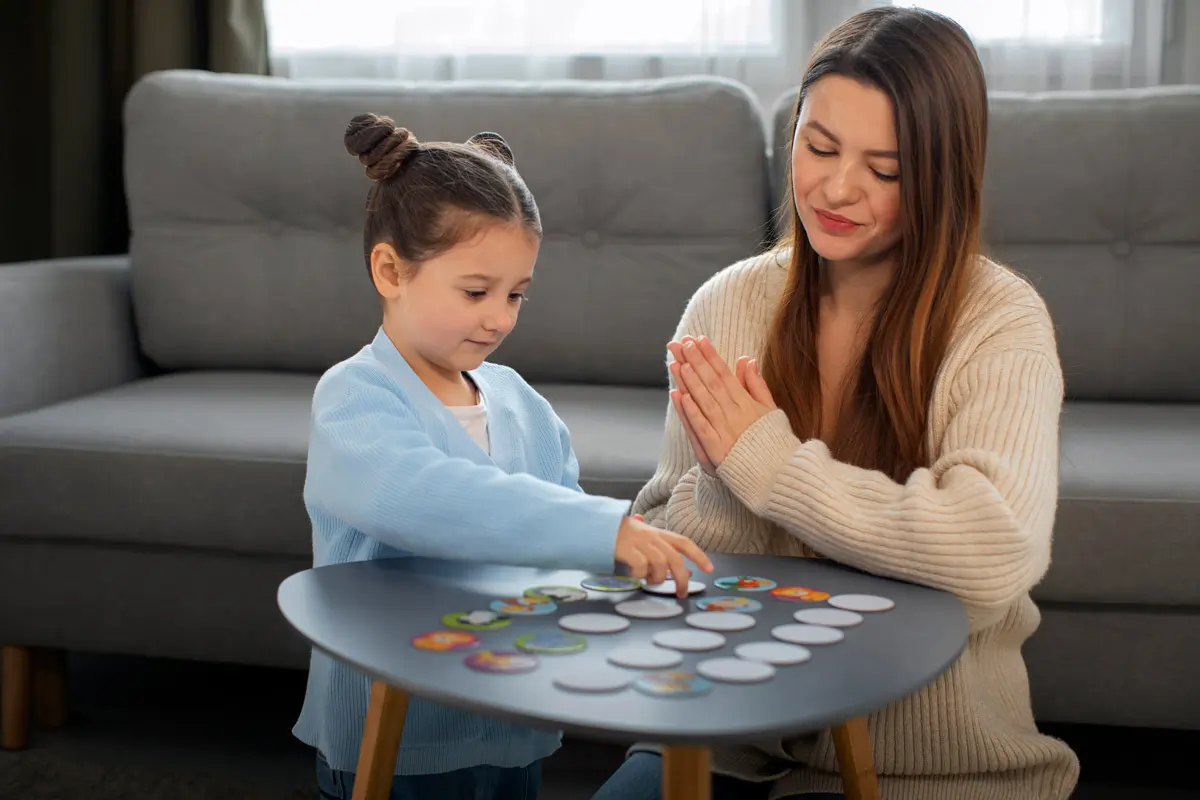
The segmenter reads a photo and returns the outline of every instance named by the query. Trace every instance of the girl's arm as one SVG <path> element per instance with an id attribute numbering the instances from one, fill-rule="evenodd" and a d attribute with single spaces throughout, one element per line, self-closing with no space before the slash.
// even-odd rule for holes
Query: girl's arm
<path id="1" fill-rule="evenodd" d="M 478 465 L 467 459 L 448 456 L 430 441 L 414 411 L 388 389 L 347 375 L 348 384 L 315 396 L 305 492 L 306 503 L 332 515 L 373 538 L 413 555 L 556 568 L 573 568 L 607 572 L 612 569 L 617 533 L 629 503 L 591 495 L 525 474 L 509 474 L 495 466 Z"/>

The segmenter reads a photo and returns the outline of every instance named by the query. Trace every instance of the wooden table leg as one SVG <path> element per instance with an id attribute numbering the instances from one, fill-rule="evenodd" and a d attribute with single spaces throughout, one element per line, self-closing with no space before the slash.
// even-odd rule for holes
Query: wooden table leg
<path id="1" fill-rule="evenodd" d="M 65 650 L 57 649 L 39 648 L 34 651 L 34 718 L 39 727 L 47 729 L 56 729 L 65 724 L 68 711 L 68 689 L 67 656 Z"/>
<path id="2" fill-rule="evenodd" d="M 663 800 L 711 800 L 710 750 L 705 746 L 664 746 L 662 750 L 663 784 Z"/>
<path id="3" fill-rule="evenodd" d="M 4 644 L 0 661 L 0 678 L 2 682 L 2 695 L 0 701 L 0 748 L 12 750 L 25 748 L 28 744 L 31 694 L 32 690 L 32 654 L 29 648 Z"/>
<path id="4" fill-rule="evenodd" d="M 866 717 L 859 717 L 833 727 L 831 731 L 840 768 L 844 791 L 847 800 L 879 800 L 880 796 L 874 765 L 872 745 Z"/>
<path id="5" fill-rule="evenodd" d="M 400 745 L 408 702 L 408 693 L 375 679 L 372 684 L 369 704 L 354 782 L 353 800 L 386 800 L 390 795 L 398 749 Z"/>

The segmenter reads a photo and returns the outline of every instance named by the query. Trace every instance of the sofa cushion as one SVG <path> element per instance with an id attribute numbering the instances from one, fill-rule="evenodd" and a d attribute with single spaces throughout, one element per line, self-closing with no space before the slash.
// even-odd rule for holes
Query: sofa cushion
<path id="1" fill-rule="evenodd" d="M 311 553 L 310 527 L 302 500 L 310 400 L 316 377 L 289 374 L 212 372 L 165 375 L 0 421 L 0 536 L 64 542 L 83 539 L 109 543 L 302 556 Z M 1189 567 L 1200 559 L 1200 407 L 1085 403 L 1069 402 L 1063 416 L 1061 495 L 1051 572 L 1035 593 L 1040 600 L 1150 604 L 1200 604 L 1200 589 Z M 652 474 L 659 460 L 667 399 L 664 390 L 541 383 L 537 387 L 571 429 L 585 491 L 632 500 Z"/>
<path id="2" fill-rule="evenodd" d="M 139 338 L 148 357 L 165 369 L 274 369 L 320 372 L 371 339 L 380 314 L 362 254 L 363 205 L 370 182 L 341 144 L 345 126 L 356 113 L 384 112 L 425 140 L 463 140 L 481 130 L 496 130 L 510 141 L 519 168 L 539 201 L 545 232 L 530 303 L 497 358 L 533 380 L 663 386 L 662 350 L 691 295 L 712 273 L 755 252 L 766 232 L 770 199 L 765 134 L 759 108 L 745 87 L 727 80 L 700 77 L 627 82 L 485 83 L 315 82 L 182 71 L 151 74 L 132 89 L 125 106 L 125 170 L 132 234 L 133 287 Z"/>
<path id="3" fill-rule="evenodd" d="M 1200 290 L 1200 192 L 1196 192 L 1196 176 L 1200 174 L 1200 151 L 1188 144 L 1200 140 L 1200 86 L 1166 86 L 1140 90 L 1027 94 L 993 93 L 990 98 L 989 149 L 985 180 L 985 240 L 992 254 L 1029 277 L 1044 296 L 1057 328 L 1068 393 L 1079 400 L 1200 401 L 1200 314 L 1195 313 Z M 793 91 L 777 101 L 774 118 L 775 190 L 780 198 L 790 142 L 789 120 L 797 97 Z"/>
<path id="4" fill-rule="evenodd" d="M 1068 402 L 1062 417 L 1060 502 L 1056 521 L 1052 563 L 1049 574 L 1034 594 L 1037 599 L 1070 602 L 1200 605 L 1200 584 L 1194 576 L 1200 556 L 1200 405 L 1130 404 Z"/>
<path id="5" fill-rule="evenodd" d="M 311 554 L 311 530 L 302 500 L 309 415 L 316 377 L 284 374 L 212 372 L 175 374 L 141 381 L 0 421 L 0 535 L 61 540 L 85 539 L 136 545 L 180 546 L 252 553 Z"/>
<path id="6" fill-rule="evenodd" d="M 62 541 L 78 540 L 286 555 L 311 554 L 311 529 L 302 498 L 311 399 L 315 376 L 268 373 L 198 372 L 156 377 L 0 421 L 0 536 Z M 585 490 L 631 500 L 653 472 L 658 459 L 667 398 L 664 390 L 550 385 L 540 387 L 573 432 Z"/>
<path id="7" fill-rule="evenodd" d="M 602 387 L 583 385 L 539 384 L 535 388 L 550 402 L 571 433 L 581 472 L 580 484 L 587 492 L 632 500 L 653 475 L 660 458 L 668 401 L 667 390 L 636 387 Z"/>

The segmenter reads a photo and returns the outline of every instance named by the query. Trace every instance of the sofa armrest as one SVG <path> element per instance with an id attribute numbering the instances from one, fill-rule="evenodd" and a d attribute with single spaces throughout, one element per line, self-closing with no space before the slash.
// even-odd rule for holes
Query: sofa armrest
<path id="1" fill-rule="evenodd" d="M 0 264 L 0 417 L 31 410 L 136 380 L 147 373 L 136 342 L 130 287 L 130 257 L 122 255 Z"/>

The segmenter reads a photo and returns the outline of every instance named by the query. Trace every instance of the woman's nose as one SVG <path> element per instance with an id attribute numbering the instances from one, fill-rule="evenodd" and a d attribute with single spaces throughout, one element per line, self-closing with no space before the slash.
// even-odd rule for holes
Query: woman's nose
<path id="1" fill-rule="evenodd" d="M 839 166 L 828 179 L 825 186 L 825 194 L 831 204 L 844 205 L 853 201 L 856 189 L 854 183 L 854 177 L 847 166 Z"/>

